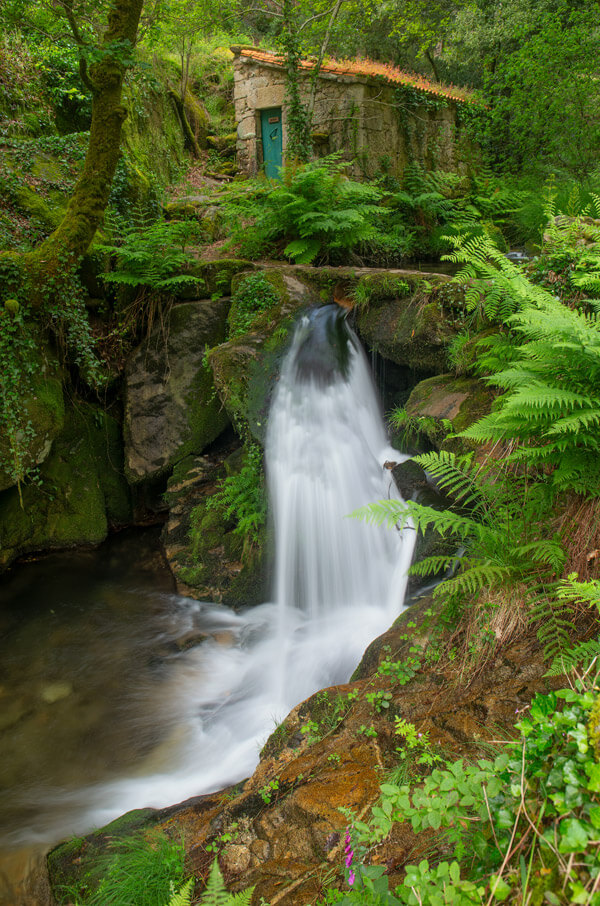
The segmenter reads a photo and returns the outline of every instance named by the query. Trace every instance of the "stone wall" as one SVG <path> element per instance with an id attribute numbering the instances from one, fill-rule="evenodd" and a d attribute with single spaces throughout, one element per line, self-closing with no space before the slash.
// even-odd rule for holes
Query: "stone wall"
<path id="1" fill-rule="evenodd" d="M 312 126 L 315 153 L 319 157 L 338 151 L 348 160 L 353 161 L 350 172 L 357 177 L 370 177 L 382 169 L 400 178 L 407 164 L 414 161 L 429 169 L 459 170 L 469 148 L 458 128 L 457 101 L 432 97 L 423 93 L 423 104 L 414 104 L 415 90 L 405 102 L 398 87 L 363 75 L 322 72 L 319 76 Z M 234 96 L 238 138 L 237 143 L 238 165 L 241 172 L 255 176 L 262 164 L 260 110 L 282 106 L 283 147 L 285 156 L 287 125 L 285 105 L 285 71 L 281 63 L 258 60 L 244 54 L 244 48 L 234 48 Z M 304 99 L 308 97 L 310 72 L 301 73 L 301 89 Z"/>

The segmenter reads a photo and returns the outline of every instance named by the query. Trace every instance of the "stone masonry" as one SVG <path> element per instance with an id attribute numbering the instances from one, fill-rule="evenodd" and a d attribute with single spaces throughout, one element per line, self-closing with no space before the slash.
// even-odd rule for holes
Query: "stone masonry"
<path id="1" fill-rule="evenodd" d="M 400 178 L 408 164 L 415 161 L 427 169 L 460 170 L 469 145 L 460 133 L 457 114 L 459 105 L 471 101 L 457 90 L 437 86 L 415 76 L 413 85 L 402 72 L 404 85 L 412 89 L 408 98 L 391 79 L 397 71 L 391 70 L 390 82 L 385 77 L 365 75 L 351 70 L 351 64 L 345 64 L 345 71 L 333 71 L 323 68 L 319 75 L 312 126 L 314 151 L 317 157 L 340 151 L 344 159 L 354 162 L 348 172 L 356 177 L 370 177 L 382 170 Z M 238 166 L 243 173 L 254 175 L 259 172 L 263 163 L 260 118 L 260 110 L 282 107 L 282 117 L 284 160 L 287 135 L 285 101 L 285 68 L 281 57 L 251 48 L 234 46 L 234 96 L 238 138 L 237 143 Z M 305 100 L 309 92 L 310 66 L 306 64 L 301 76 L 301 90 Z M 424 99 L 419 104 L 419 93 Z"/>

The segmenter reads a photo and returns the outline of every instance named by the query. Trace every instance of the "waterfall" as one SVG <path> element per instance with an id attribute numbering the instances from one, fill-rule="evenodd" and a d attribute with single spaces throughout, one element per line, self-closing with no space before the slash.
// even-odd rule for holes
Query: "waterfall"
<path id="1" fill-rule="evenodd" d="M 358 341 L 340 309 L 328 305 L 300 318 L 275 392 L 269 420 L 266 455 L 276 553 L 273 601 L 238 613 L 218 606 L 173 596 L 170 605 L 183 628 L 191 627 L 207 636 L 201 644 L 172 659 L 160 687 L 152 689 L 151 725 L 161 728 L 161 741 L 132 775 L 73 790 L 26 789 L 18 808 L 37 808 L 35 828 L 14 825 L 13 841 L 54 840 L 99 826 L 130 809 L 146 806 L 160 807 L 237 782 L 255 769 L 261 745 L 290 709 L 318 689 L 348 680 L 369 642 L 386 629 L 401 609 L 415 532 L 376 528 L 348 516 L 360 505 L 398 494 L 386 461 L 401 458 L 388 444 L 368 364 Z M 134 735 L 144 731 L 138 713 L 127 730 Z"/>

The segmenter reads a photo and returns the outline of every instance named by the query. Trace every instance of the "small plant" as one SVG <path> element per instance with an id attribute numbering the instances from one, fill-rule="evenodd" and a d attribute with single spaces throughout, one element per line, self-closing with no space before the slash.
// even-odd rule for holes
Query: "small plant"
<path id="1" fill-rule="evenodd" d="M 310 720 L 301 726 L 301 733 L 306 736 L 307 744 L 308 746 L 312 746 L 321 740 L 323 734 L 321 733 L 319 723 L 314 720 Z"/>
<path id="2" fill-rule="evenodd" d="M 384 658 L 380 663 L 377 671 L 380 675 L 392 677 L 394 682 L 402 686 L 411 681 L 412 679 L 421 668 L 421 659 L 413 655 L 420 653 L 420 649 L 412 645 L 410 649 L 411 654 L 406 659 L 393 661 L 388 657 Z"/>
<path id="3" fill-rule="evenodd" d="M 171 896 L 185 882 L 185 849 L 182 841 L 174 841 L 161 832 L 154 832 L 114 841 L 107 852 L 97 858 L 85 880 L 85 885 L 77 894 L 78 901 L 85 906 L 123 906 L 132 902 L 139 906 L 165 906 Z M 72 898 L 69 891 L 63 902 L 67 902 Z"/>
<path id="4" fill-rule="evenodd" d="M 377 713 L 382 713 L 383 710 L 389 709 L 392 698 L 392 694 L 390 692 L 384 690 L 380 690 L 370 693 L 365 693 L 365 700 L 371 704 Z"/>
<path id="5" fill-rule="evenodd" d="M 265 804 L 270 804 L 273 798 L 273 795 L 278 791 L 279 787 L 279 780 L 272 780 L 267 784 L 259 789 L 259 793 L 262 799 Z"/>
<path id="6" fill-rule="evenodd" d="M 236 474 L 229 476 L 223 480 L 218 491 L 208 499 L 206 506 L 208 510 L 216 510 L 224 520 L 235 520 L 234 532 L 242 537 L 246 548 L 258 543 L 261 529 L 266 519 L 266 498 L 262 465 L 262 455 L 260 447 L 255 443 L 249 443 L 246 448 L 244 460 L 241 470 Z"/>
<path id="7" fill-rule="evenodd" d="M 229 830 L 221 834 L 212 842 L 206 845 L 206 851 L 218 854 L 224 846 L 233 841 L 236 837 L 236 833 L 238 826 L 238 822 L 232 822 L 229 826 Z"/>
<path id="8" fill-rule="evenodd" d="M 279 301 L 276 291 L 263 273 L 257 272 L 244 277 L 238 285 L 231 299 L 231 307 L 229 315 L 229 334 L 231 338 L 242 335 L 251 330 L 255 322 L 260 315 L 274 307 Z"/>
<path id="9" fill-rule="evenodd" d="M 368 738 L 377 738 L 377 732 L 373 725 L 367 726 L 362 724 L 357 731 L 358 734 L 364 736 Z"/>

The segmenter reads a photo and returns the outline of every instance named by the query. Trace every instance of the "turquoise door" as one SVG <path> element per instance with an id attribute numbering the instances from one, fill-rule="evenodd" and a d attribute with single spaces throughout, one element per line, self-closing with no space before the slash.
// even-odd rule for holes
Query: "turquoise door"
<path id="1" fill-rule="evenodd" d="M 272 108 L 261 111 L 261 129 L 264 171 L 267 177 L 275 179 L 279 178 L 282 161 L 282 108 Z"/>

